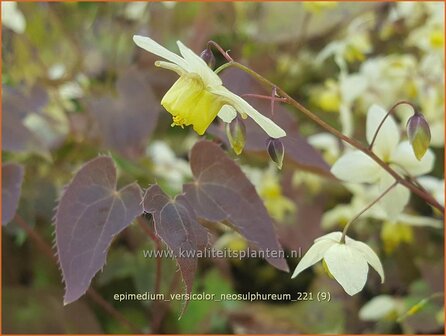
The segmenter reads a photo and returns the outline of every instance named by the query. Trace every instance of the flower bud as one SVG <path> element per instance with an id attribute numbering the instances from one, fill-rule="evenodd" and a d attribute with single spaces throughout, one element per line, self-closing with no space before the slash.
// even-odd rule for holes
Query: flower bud
<path id="1" fill-rule="evenodd" d="M 246 128 L 243 121 L 237 116 L 232 122 L 226 124 L 226 134 L 232 148 L 237 155 L 241 154 L 245 145 L 246 139 Z"/>
<path id="2" fill-rule="evenodd" d="M 407 134 L 415 155 L 418 160 L 421 160 L 425 154 L 430 144 L 431 136 L 429 125 L 421 113 L 415 112 L 409 119 L 406 126 L 407 130 Z"/>
<path id="3" fill-rule="evenodd" d="M 281 140 L 273 138 L 269 138 L 267 141 L 267 151 L 272 161 L 274 161 L 280 170 L 282 168 L 284 156 L 284 146 Z"/>
<path id="4" fill-rule="evenodd" d="M 330 271 L 327 265 L 327 264 L 323 258 L 322 262 L 323 268 L 325 272 L 329 277 L 329 278 L 334 279 L 335 279 L 331 272 Z"/>
<path id="5" fill-rule="evenodd" d="M 204 49 L 200 55 L 200 56 L 207 64 L 212 70 L 215 66 L 215 62 L 216 63 L 215 57 L 210 48 L 206 48 L 205 51 Z"/>

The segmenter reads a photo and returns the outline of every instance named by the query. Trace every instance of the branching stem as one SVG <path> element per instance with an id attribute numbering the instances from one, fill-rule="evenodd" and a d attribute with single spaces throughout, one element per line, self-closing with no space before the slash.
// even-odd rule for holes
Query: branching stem
<path id="1" fill-rule="evenodd" d="M 228 55 L 228 51 L 223 50 L 223 48 L 217 43 L 211 40 L 209 41 L 208 42 L 208 47 L 211 46 L 215 47 L 222 55 L 227 61 L 228 62 L 233 62 L 233 60 L 229 54 Z"/>
<path id="2" fill-rule="evenodd" d="M 324 129 L 338 138 L 344 141 L 350 145 L 361 151 L 372 159 L 394 178 L 396 181 L 410 190 L 415 194 L 437 209 L 444 214 L 444 207 L 432 196 L 419 188 L 414 184 L 400 175 L 366 146 L 356 140 L 345 135 L 324 121 L 290 96 L 282 89 L 253 70 L 237 62 L 233 61 L 224 64 L 214 71 L 218 73 L 229 67 L 235 67 L 249 74 L 259 82 L 272 88 L 276 88 L 278 96 L 286 99 L 286 103 L 294 107 L 306 115 L 310 119 Z"/>
<path id="3" fill-rule="evenodd" d="M 377 136 L 383 125 L 385 121 L 396 109 L 396 107 L 401 106 L 399 105 L 405 104 L 411 106 L 415 113 L 417 111 L 416 108 L 411 102 L 402 100 L 398 102 L 392 106 L 384 117 L 381 121 L 376 130 L 373 137 L 371 142 L 369 146 L 369 150 L 372 150 L 374 144 L 376 140 Z"/>
<path id="4" fill-rule="evenodd" d="M 249 94 L 242 94 L 241 97 L 249 97 L 261 99 L 269 100 L 273 102 L 282 102 L 286 103 L 287 101 L 287 99 L 278 97 L 267 96 L 265 95 L 253 94 L 247 93 Z"/>

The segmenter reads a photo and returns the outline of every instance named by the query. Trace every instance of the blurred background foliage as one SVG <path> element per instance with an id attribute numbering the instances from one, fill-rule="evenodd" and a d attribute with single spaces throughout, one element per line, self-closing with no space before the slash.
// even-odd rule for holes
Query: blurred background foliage
<path id="1" fill-rule="evenodd" d="M 396 101 L 406 99 L 418 105 L 426 116 L 432 129 L 436 163 L 432 176 L 441 181 L 443 177 L 444 117 L 444 11 L 442 3 L 280 3 L 168 3 L 2 3 L 2 88 L 2 155 L 3 161 L 24 164 L 25 176 L 17 213 L 50 244 L 53 239 L 52 212 L 62 189 L 80 165 L 102 153 L 110 153 L 118 166 L 121 185 L 137 180 L 143 188 L 156 180 L 168 194 L 176 194 L 191 176 L 186 154 L 198 138 L 190 129 L 170 128 L 171 116 L 161 110 L 160 99 L 176 78 L 172 74 L 154 67 L 154 56 L 136 48 L 132 40 L 134 34 L 148 35 L 172 50 L 176 50 L 176 40 L 181 40 L 198 54 L 211 38 L 230 51 L 231 56 L 267 77 L 332 125 L 363 141 L 366 109 L 374 102 L 388 108 Z M 91 285 L 131 323 L 143 332 L 182 333 L 443 333 L 442 298 L 432 297 L 406 316 L 400 317 L 417 303 L 443 289 L 443 231 L 436 229 L 411 226 L 406 223 L 386 224 L 366 217 L 354 229 L 355 235 L 379 252 L 386 272 L 386 283 L 381 285 L 375 272 L 371 275 L 364 291 L 351 298 L 318 266 L 294 280 L 260 260 L 201 260 L 195 283 L 195 292 L 222 293 L 295 293 L 299 291 L 331 292 L 331 302 L 228 302 L 192 301 L 181 320 L 177 319 L 182 302 L 161 302 L 113 301 L 113 293 L 154 291 L 156 260 L 143 258 L 142 250 L 156 248 L 135 224 L 124 231 L 113 244 L 104 270 Z M 63 286 L 57 266 L 48 261 L 14 219 L 2 232 L 3 308 L 3 333 L 130 333 L 130 329 L 87 297 L 65 307 L 62 303 Z M 284 249 L 305 249 L 330 226 L 345 225 L 353 193 L 309 165 L 289 165 L 279 174 L 263 155 L 246 152 L 236 159 L 256 187 L 272 217 Z M 289 111 L 297 120 L 296 129 L 331 165 L 343 149 L 337 140 L 320 133 L 316 126 L 294 111 Z M 163 260 L 161 293 L 181 292 L 175 261 Z M 220 228 L 215 245 L 242 250 L 247 245 L 237 234 Z M 412 197 L 409 212 L 430 217 L 437 215 L 419 199 Z M 342 214 L 323 215 L 341 203 L 345 206 Z M 399 117 L 403 130 L 409 111 L 401 111 Z M 297 260 L 289 258 L 290 269 L 296 266 Z"/>

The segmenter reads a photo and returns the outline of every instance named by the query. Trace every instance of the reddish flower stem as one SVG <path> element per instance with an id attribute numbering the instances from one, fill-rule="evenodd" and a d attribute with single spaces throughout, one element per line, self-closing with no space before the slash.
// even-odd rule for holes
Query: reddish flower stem
<path id="1" fill-rule="evenodd" d="M 233 61 L 222 65 L 214 71 L 218 73 L 231 66 L 235 67 L 249 74 L 260 82 L 271 87 L 276 87 L 278 95 L 286 99 L 286 103 L 294 107 L 306 115 L 310 119 L 324 129 L 338 138 L 346 142 L 357 149 L 361 151 L 372 159 L 393 177 L 396 181 L 410 190 L 415 194 L 437 209 L 444 215 L 444 207 L 431 195 L 420 189 L 415 185 L 401 176 L 366 146 L 356 140 L 345 135 L 321 119 L 316 115 L 289 95 L 279 87 L 253 70 L 237 62 Z"/>
<path id="2" fill-rule="evenodd" d="M 371 142 L 369 146 L 369 150 L 372 150 L 374 144 L 376 140 L 377 136 L 385 121 L 389 116 L 391 114 L 397 109 L 395 108 L 403 104 L 405 104 L 411 106 L 415 112 L 417 111 L 416 107 L 412 103 L 408 101 L 402 100 L 393 105 L 389 110 L 378 126 L 375 132 Z"/>
<path id="3" fill-rule="evenodd" d="M 269 100 L 272 102 L 282 102 L 286 103 L 287 101 L 287 99 L 286 98 L 276 97 L 261 95 L 257 94 L 253 94 L 247 93 L 249 94 L 242 94 L 241 97 L 249 97 L 261 99 Z"/>
<path id="4" fill-rule="evenodd" d="M 208 42 L 208 46 L 212 46 L 216 48 L 228 62 L 233 62 L 233 59 L 231 57 L 228 53 L 228 51 L 224 51 L 222 47 L 217 43 L 211 40 L 209 41 Z"/>

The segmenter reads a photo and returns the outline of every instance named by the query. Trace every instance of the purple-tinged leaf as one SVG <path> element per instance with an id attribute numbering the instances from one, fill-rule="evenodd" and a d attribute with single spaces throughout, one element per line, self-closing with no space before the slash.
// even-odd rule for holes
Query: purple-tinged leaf
<path id="1" fill-rule="evenodd" d="M 5 225 L 11 221 L 14 217 L 18 206 L 20 195 L 24 174 L 24 170 L 23 166 L 16 164 L 12 163 L 2 164 L 2 225 Z"/>
<path id="2" fill-rule="evenodd" d="M 268 250 L 276 255 L 265 253 L 267 261 L 276 268 L 285 271 L 290 271 L 283 256 L 283 251 L 277 238 L 272 222 L 262 201 L 253 186 L 235 162 L 231 160 L 219 146 L 209 141 L 200 141 L 192 149 L 190 157 L 191 167 L 195 179 L 194 183 L 184 185 L 184 189 L 187 199 L 199 217 L 215 222 L 220 221 L 227 221 L 243 236 L 253 245 L 263 252 Z"/>
<path id="3" fill-rule="evenodd" d="M 24 125 L 24 119 L 31 114 L 41 114 L 42 110 L 48 103 L 48 97 L 46 92 L 42 87 L 36 86 L 32 87 L 29 92 L 24 88 L 17 89 L 6 86 L 3 86 L 2 113 L 2 150 L 13 152 L 23 152 L 30 151 L 47 155 L 47 149 L 42 141 L 35 135 L 33 131 Z"/>
<path id="4" fill-rule="evenodd" d="M 59 202 L 55 216 L 56 236 L 56 246 L 64 282 L 66 286 L 65 290 L 64 303 L 68 304 L 76 300 L 84 294 L 90 285 L 92 279 L 99 270 L 104 266 L 108 249 L 114 237 L 129 225 L 136 217 L 142 213 L 142 191 L 135 182 L 117 191 L 117 181 L 116 170 L 112 158 L 103 156 L 93 159 L 84 165 L 76 174 L 71 182 L 66 188 Z"/>
<path id="5" fill-rule="evenodd" d="M 134 158 L 143 154 L 148 139 L 155 128 L 160 110 L 160 105 L 143 75 L 135 69 L 128 70 L 119 77 L 116 84 L 117 94 L 117 98 L 110 96 L 104 96 L 99 98 L 95 98 L 89 101 L 89 111 L 98 124 L 100 134 L 106 146 L 115 150 L 129 158 Z"/>
<path id="6" fill-rule="evenodd" d="M 5 111 L 11 112 L 21 119 L 25 118 L 28 114 L 35 113 L 40 114 L 42 110 L 48 103 L 48 95 L 46 91 L 42 86 L 35 85 L 28 89 L 23 87 L 15 88 L 7 86 L 3 86 L 3 93 L 2 110 Z"/>
<path id="7" fill-rule="evenodd" d="M 152 214 L 156 233 L 160 238 L 173 253 L 178 264 L 185 286 L 186 293 L 188 294 L 192 291 L 194 278 L 197 268 L 197 262 L 196 251 L 202 250 L 208 243 L 208 231 L 197 222 L 195 212 L 188 203 L 184 195 L 179 195 L 173 200 L 168 197 L 161 189 L 158 185 L 153 185 L 148 188 L 145 194 L 143 203 L 145 211 Z M 187 301 L 182 310 L 182 314 L 186 306 Z"/>
<path id="8" fill-rule="evenodd" d="M 37 137 L 33 132 L 24 125 L 22 120 L 15 115 L 6 110 L 3 110 L 2 131 L 2 150 L 13 152 L 25 152 L 29 151 L 37 153 L 41 152 L 46 154 L 47 153 L 42 142 Z"/>

